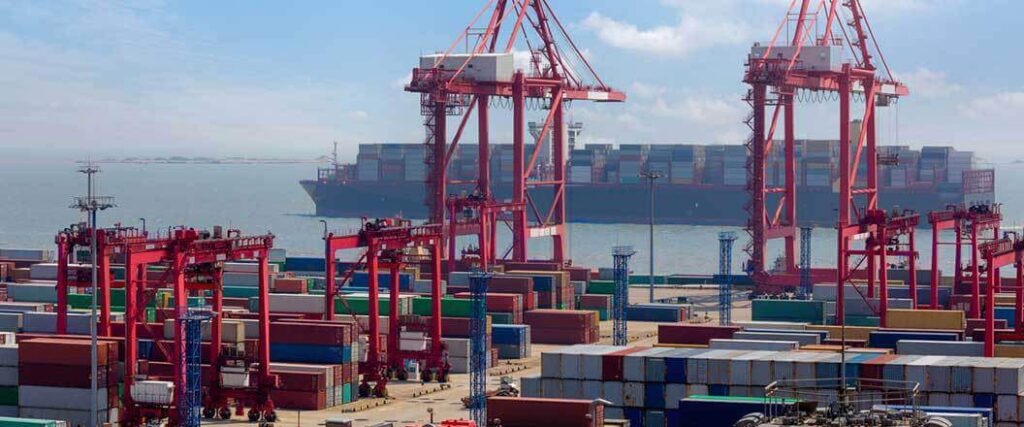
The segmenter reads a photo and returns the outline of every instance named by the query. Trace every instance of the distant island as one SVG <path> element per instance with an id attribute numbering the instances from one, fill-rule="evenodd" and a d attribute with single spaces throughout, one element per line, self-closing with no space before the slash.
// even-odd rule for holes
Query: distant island
<path id="1" fill-rule="evenodd" d="M 196 157 L 174 156 L 167 156 L 165 157 L 139 157 L 111 158 L 91 161 L 95 163 L 147 164 L 292 164 L 315 163 L 324 163 L 330 161 L 326 156 L 310 159 L 264 158 L 234 157 L 224 157 L 220 158 L 212 157 Z"/>

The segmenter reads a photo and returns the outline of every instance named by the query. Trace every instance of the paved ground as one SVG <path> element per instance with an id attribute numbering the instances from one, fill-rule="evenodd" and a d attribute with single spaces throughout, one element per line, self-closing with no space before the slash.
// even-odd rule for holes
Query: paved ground
<path id="1" fill-rule="evenodd" d="M 331 418 L 345 418 L 353 420 L 356 427 L 371 426 L 378 423 L 390 422 L 399 427 L 411 424 L 422 424 L 430 421 L 429 410 L 433 410 L 435 420 L 462 418 L 468 417 L 468 411 L 463 408 L 460 399 L 468 395 L 469 374 L 452 374 L 449 389 L 417 396 L 417 394 L 437 388 L 436 384 L 424 385 L 417 383 L 389 383 L 389 389 L 392 399 L 382 406 L 343 414 L 341 407 L 320 411 L 304 412 L 280 410 L 277 426 L 312 426 L 323 425 L 325 420 Z M 695 315 L 701 319 L 707 318 L 716 322 L 718 317 L 718 297 L 716 288 L 687 287 L 683 288 L 656 288 L 656 298 L 687 296 L 695 306 Z M 508 375 L 515 378 L 538 375 L 540 371 L 540 353 L 559 346 L 534 344 L 530 358 L 514 361 L 503 361 L 502 365 L 491 369 L 491 388 L 496 388 L 500 378 L 508 370 L 518 370 Z M 632 345 L 649 346 L 656 342 L 657 323 L 631 322 L 628 326 L 630 337 L 636 339 Z M 737 295 L 733 313 L 733 320 L 750 320 L 750 303 L 745 296 Z M 634 287 L 631 291 L 631 301 L 647 301 L 648 289 Z M 604 321 L 601 326 L 603 343 L 611 343 L 611 321 Z M 250 424 L 236 420 L 203 422 L 211 425 L 238 426 Z M 350 406 L 367 404 L 375 401 L 360 401 Z"/>

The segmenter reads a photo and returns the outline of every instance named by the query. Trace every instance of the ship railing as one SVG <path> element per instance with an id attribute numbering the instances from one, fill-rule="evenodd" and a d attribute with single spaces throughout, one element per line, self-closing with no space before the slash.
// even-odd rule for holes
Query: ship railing
<path id="1" fill-rule="evenodd" d="M 918 382 L 862 378 L 816 378 L 810 379 L 781 380 L 770 383 L 764 390 L 764 413 L 769 419 L 781 416 L 798 416 L 802 413 L 813 413 L 816 406 L 823 406 L 840 409 L 844 411 L 857 411 L 870 410 L 878 405 L 895 405 L 908 406 L 916 411 L 920 389 Z M 789 403 L 796 403 L 801 413 L 792 413 L 794 406 Z"/>

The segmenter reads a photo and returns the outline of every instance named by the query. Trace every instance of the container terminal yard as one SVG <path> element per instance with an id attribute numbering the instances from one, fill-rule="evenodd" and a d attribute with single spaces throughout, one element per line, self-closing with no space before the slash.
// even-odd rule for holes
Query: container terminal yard
<path id="1" fill-rule="evenodd" d="M 97 227 L 96 215 L 114 206 L 114 198 L 95 194 L 98 167 L 85 165 L 89 193 L 74 200 L 88 222 L 53 225 L 53 247 L 0 250 L 0 426 L 196 425 L 457 426 L 582 426 L 700 427 L 829 425 L 834 426 L 1020 426 L 1024 417 L 1024 239 L 1004 226 L 1001 206 L 989 199 L 931 206 L 926 212 L 879 207 L 885 190 L 878 175 L 905 160 L 877 145 L 876 117 L 912 91 L 890 71 L 859 0 L 793 1 L 770 43 L 753 44 L 742 73 L 751 110 L 745 160 L 745 235 L 723 231 L 717 240 L 693 244 L 721 254 L 717 274 L 638 275 L 630 261 L 638 247 L 610 246 L 605 266 L 574 266 L 566 249 L 568 183 L 565 109 L 570 104 L 627 102 L 627 95 L 602 79 L 557 16 L 557 2 L 491 0 L 445 52 L 421 56 L 403 90 L 418 95 L 427 138 L 424 145 L 425 222 L 387 216 L 365 218 L 356 230 L 337 230 L 324 220 L 322 256 L 294 256 L 275 244 L 275 234 L 200 224 Z M 809 220 L 802 221 L 796 162 L 796 101 L 830 97 L 838 102 L 835 210 L 836 247 L 811 247 Z M 492 190 L 490 123 L 511 120 L 510 168 L 498 160 L 500 179 L 512 189 L 499 198 Z M 476 118 L 476 174 L 451 179 L 448 167 L 469 121 Z M 983 191 L 990 194 L 994 172 L 951 167 Z M 517 68 L 511 51 L 526 44 L 532 57 L 527 68 Z M 549 260 L 530 252 L 530 239 L 550 240 Z M 812 265 L 812 251 L 835 251 L 835 265 Z M 526 110 L 540 110 L 546 116 L 527 133 Z M 770 264 L 768 243 L 780 239 L 782 257 Z M 498 247 L 498 227 L 511 230 L 511 247 Z M 534 174 L 541 151 L 550 157 L 551 170 Z M 955 259 L 953 271 L 939 271 L 939 259 Z M 931 246 L 919 246 L 916 233 L 931 233 Z M 919 265 L 920 254 L 931 251 L 931 265 Z M 733 271 L 733 257 L 743 258 L 743 271 Z M 652 179 L 656 171 L 645 168 L 638 179 Z"/>

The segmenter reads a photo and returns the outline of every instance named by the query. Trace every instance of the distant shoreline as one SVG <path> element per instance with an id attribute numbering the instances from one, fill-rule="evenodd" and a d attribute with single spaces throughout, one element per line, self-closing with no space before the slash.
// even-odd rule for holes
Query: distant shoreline
<path id="1" fill-rule="evenodd" d="M 178 164 L 201 165 L 218 165 L 229 164 L 233 165 L 238 164 L 242 165 L 253 164 L 308 164 L 325 163 L 326 159 L 280 159 L 240 158 L 189 158 L 175 157 L 165 158 L 160 157 L 156 158 L 135 158 L 113 159 L 95 160 L 91 163 L 122 164 Z"/>

